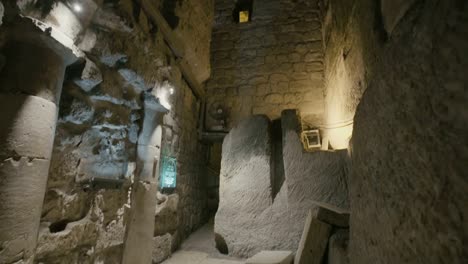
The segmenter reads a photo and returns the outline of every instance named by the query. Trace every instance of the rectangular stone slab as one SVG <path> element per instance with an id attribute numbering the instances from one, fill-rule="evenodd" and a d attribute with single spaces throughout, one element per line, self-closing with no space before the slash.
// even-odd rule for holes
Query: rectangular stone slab
<path id="1" fill-rule="evenodd" d="M 328 224 L 339 227 L 348 227 L 349 225 L 349 213 L 343 213 L 338 211 L 338 212 L 329 207 L 328 208 L 324 207 L 323 208 L 324 204 L 322 204 L 317 207 L 313 209 L 314 216 L 319 220 Z"/>
<path id="2" fill-rule="evenodd" d="M 261 251 L 261 252 L 248 259 L 245 264 L 292 264 L 294 257 L 293 253 L 290 251 Z"/>
<path id="3" fill-rule="evenodd" d="M 322 259 L 325 253 L 326 248 L 330 234 L 331 230 L 331 226 L 328 224 L 321 221 L 316 218 L 316 214 L 310 209 L 308 216 L 306 220 L 304 229 L 296 256 L 293 264 L 318 264 L 322 263 Z"/>

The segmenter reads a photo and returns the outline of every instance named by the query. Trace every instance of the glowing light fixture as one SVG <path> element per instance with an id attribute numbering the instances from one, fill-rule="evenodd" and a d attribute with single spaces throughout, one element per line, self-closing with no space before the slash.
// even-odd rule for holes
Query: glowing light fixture
<path id="1" fill-rule="evenodd" d="M 240 11 L 239 14 L 239 23 L 245 23 L 250 21 L 250 15 L 248 10 L 244 10 L 246 11 Z"/>
<path id="2" fill-rule="evenodd" d="M 175 188 L 177 180 L 176 181 L 177 175 L 177 162 L 176 158 L 163 155 L 160 170 L 160 187 L 163 188 Z"/>
<path id="3" fill-rule="evenodd" d="M 169 91 L 172 96 L 174 93 L 174 88 L 170 88 Z"/>
<path id="4" fill-rule="evenodd" d="M 81 12 L 82 10 L 82 6 L 80 4 L 76 3 L 75 2 L 72 6 L 74 11 L 77 12 Z"/>

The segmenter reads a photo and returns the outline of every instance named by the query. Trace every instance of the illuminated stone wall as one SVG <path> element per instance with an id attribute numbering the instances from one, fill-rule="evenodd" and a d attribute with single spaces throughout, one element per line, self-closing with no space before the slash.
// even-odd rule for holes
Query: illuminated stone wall
<path id="1" fill-rule="evenodd" d="M 300 110 L 305 121 L 313 126 L 318 126 L 322 124 L 324 111 L 323 70 L 323 52 L 320 14 L 317 1 L 303 0 L 296 1 L 286 0 L 253 0 L 252 22 L 237 24 L 233 18 L 233 11 L 235 7 L 235 1 L 218 0 L 216 6 L 212 42 L 212 76 L 207 85 L 207 91 L 210 96 L 208 103 L 208 109 L 213 102 L 218 102 L 228 110 L 229 116 L 227 127 L 231 127 L 246 117 L 253 114 L 266 114 L 272 119 L 279 118 L 282 110 L 296 108 Z M 208 115 L 207 128 L 215 126 L 217 122 L 211 122 Z"/>
<path id="2" fill-rule="evenodd" d="M 351 136 L 354 116 L 357 106 L 366 87 L 373 70 L 371 66 L 375 61 L 375 56 L 378 43 L 382 41 L 382 26 L 378 27 L 380 22 L 373 12 L 367 10 L 378 10 L 378 5 L 370 1 L 363 1 L 356 3 L 344 0 L 323 0 L 322 9 L 324 22 L 323 29 L 325 52 L 325 127 L 323 131 L 333 148 L 338 149 L 348 148 L 348 141 Z"/>
<path id="3" fill-rule="evenodd" d="M 349 191 L 351 208 L 349 254 L 350 264 L 391 263 L 463 263 L 468 255 L 465 244 L 467 231 L 466 218 L 467 185 L 466 174 L 467 142 L 466 108 L 467 94 L 465 87 L 467 82 L 466 71 L 468 66 L 466 50 L 467 37 L 463 29 L 467 27 L 466 15 L 468 4 L 462 1 L 370 1 L 327 0 L 324 10 L 326 100 L 326 121 L 332 123 L 339 123 L 351 119 L 352 124 L 329 134 L 332 145 L 342 148 L 348 147 L 347 141 L 352 134 L 349 150 L 352 161 L 352 170 L 349 180 Z"/>

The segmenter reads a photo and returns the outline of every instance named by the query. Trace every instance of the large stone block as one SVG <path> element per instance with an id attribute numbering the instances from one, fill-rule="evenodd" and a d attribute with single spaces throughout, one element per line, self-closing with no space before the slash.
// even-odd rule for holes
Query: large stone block
<path id="1" fill-rule="evenodd" d="M 218 236 L 218 241 L 224 241 L 230 255 L 249 257 L 261 250 L 296 250 L 303 230 L 302 226 L 307 216 L 307 210 L 318 207 L 317 203 L 341 210 L 348 211 L 346 182 L 343 153 L 305 153 L 296 130 L 291 128 L 299 124 L 294 110 L 294 115 L 291 119 L 287 114 L 282 120 L 283 133 L 282 144 L 273 143 L 272 129 L 279 129 L 279 139 L 281 143 L 281 130 L 279 126 L 271 125 L 266 117 L 260 116 L 255 116 L 242 122 L 227 135 L 223 143 L 223 152 L 221 166 L 220 199 L 220 206 L 215 221 L 215 231 Z M 279 163 L 284 163 L 284 173 L 276 168 L 282 168 Z M 340 225 L 346 225 L 341 220 L 336 222 Z"/>
<path id="2" fill-rule="evenodd" d="M 345 167 L 347 151 L 330 152 L 326 151 L 320 151 L 309 153 L 304 151 L 299 135 L 301 127 L 298 114 L 296 110 L 285 110 L 282 114 L 283 156 L 286 180 L 288 188 L 288 202 L 293 203 L 308 204 L 308 208 L 316 206 L 315 202 L 319 202 L 332 205 L 343 210 L 349 210 L 347 179 Z"/>
<path id="3" fill-rule="evenodd" d="M 98 85 L 103 81 L 103 77 L 101 72 L 94 62 L 88 59 L 86 59 L 85 67 L 84 68 L 80 78 L 74 80 L 74 83 L 80 87 L 82 89 L 87 92 L 91 91 L 92 89 Z"/>
<path id="4" fill-rule="evenodd" d="M 294 254 L 290 251 L 261 251 L 261 252 L 250 258 L 246 260 L 245 264 L 292 264 L 294 258 Z"/>
<path id="5" fill-rule="evenodd" d="M 179 195 L 177 194 L 166 195 L 158 193 L 157 198 L 157 203 L 155 215 L 155 221 L 154 236 L 161 236 L 167 233 L 174 234 L 179 226 L 178 210 L 179 200 Z"/>
<path id="6" fill-rule="evenodd" d="M 322 259 L 324 255 L 332 227 L 330 225 L 323 222 L 317 219 L 312 210 L 310 210 L 304 226 L 304 230 L 301 238 L 298 250 L 295 257 L 294 264 L 318 264 L 322 263 Z"/>
<path id="7" fill-rule="evenodd" d="M 224 238 L 232 255 L 246 255 L 251 254 L 247 244 L 251 243 L 253 247 L 258 247 L 263 241 L 261 236 L 249 240 L 255 232 L 260 232 L 265 225 L 258 220 L 263 216 L 259 215 L 268 209 L 272 202 L 271 193 L 270 149 L 269 120 L 264 116 L 254 116 L 242 122 L 225 137 L 223 144 L 220 180 L 220 199 L 219 208 L 215 220 L 215 232 Z"/>
<path id="8" fill-rule="evenodd" d="M 315 202 L 314 204 L 318 206 L 312 210 L 317 219 L 324 222 L 334 226 L 341 227 L 348 227 L 349 225 L 349 218 L 350 216 L 348 212 L 344 212 L 338 209 L 336 209 L 331 206 L 327 206 L 326 204 L 322 203 Z"/>
<path id="9" fill-rule="evenodd" d="M 85 218 L 79 221 L 68 223 L 62 232 L 50 232 L 51 228 L 49 227 L 43 226 L 40 231 L 39 236 L 38 246 L 36 250 L 36 257 L 38 260 L 45 259 L 53 259 L 59 256 L 67 255 L 67 252 L 71 252 L 80 247 L 87 246 L 95 244 L 98 238 L 100 230 L 98 224 L 92 221 L 88 218 Z"/>
<path id="10" fill-rule="evenodd" d="M 154 237 L 152 256 L 152 263 L 160 263 L 166 259 L 171 255 L 172 251 L 172 243 L 173 239 L 171 235 L 169 234 L 165 234 L 165 235 Z"/>
<path id="11" fill-rule="evenodd" d="M 12 263 L 21 259 L 27 260 L 34 254 L 39 226 L 40 215 L 46 187 L 49 164 L 49 160 L 33 159 L 24 157 L 17 160 L 12 158 L 0 161 L 0 245 L 1 249 L 0 259 L 0 263 Z"/>
<path id="12" fill-rule="evenodd" d="M 4 94 L 0 94 L 0 111 L 3 115 L 0 115 L 0 157 L 6 158 L 15 156 L 36 157 L 46 159 L 50 159 L 54 137 L 57 115 L 57 110 L 55 104 L 36 96 Z"/>

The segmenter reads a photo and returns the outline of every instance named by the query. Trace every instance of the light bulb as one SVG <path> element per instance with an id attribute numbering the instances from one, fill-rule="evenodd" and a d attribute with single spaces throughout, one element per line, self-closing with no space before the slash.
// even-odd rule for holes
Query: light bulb
<path id="1" fill-rule="evenodd" d="M 172 96 L 174 93 L 174 88 L 170 88 L 170 90 L 169 91 Z"/>
<path id="2" fill-rule="evenodd" d="M 74 11 L 79 12 L 83 11 L 82 10 L 82 6 L 80 4 L 76 3 L 74 3 L 73 6 Z"/>

